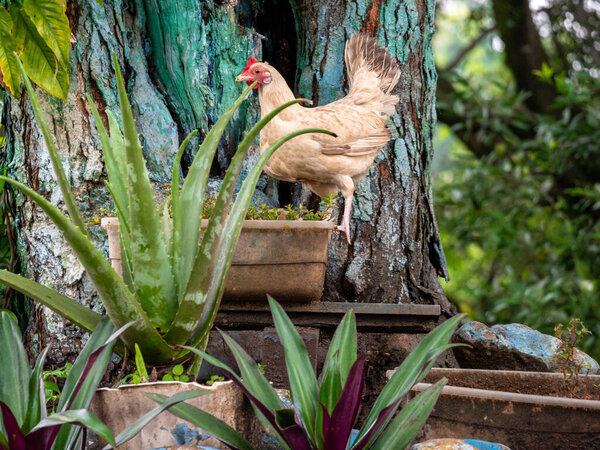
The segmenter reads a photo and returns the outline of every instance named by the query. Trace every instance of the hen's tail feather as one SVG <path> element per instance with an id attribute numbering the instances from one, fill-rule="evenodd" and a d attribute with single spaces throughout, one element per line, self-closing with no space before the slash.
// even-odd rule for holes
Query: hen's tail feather
<path id="1" fill-rule="evenodd" d="M 380 88 L 385 94 L 389 94 L 396 85 L 399 79 L 400 74 L 400 70 L 398 65 L 394 58 L 389 54 L 387 50 L 379 45 L 376 39 L 367 35 L 358 33 L 353 35 L 347 43 L 345 49 L 345 61 L 348 73 L 349 87 L 351 91 L 357 73 L 363 68 L 375 72 L 380 81 Z"/>

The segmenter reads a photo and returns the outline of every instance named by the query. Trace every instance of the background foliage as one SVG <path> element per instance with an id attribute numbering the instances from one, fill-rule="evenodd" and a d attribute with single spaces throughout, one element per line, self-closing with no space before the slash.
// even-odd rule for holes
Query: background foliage
<path id="1" fill-rule="evenodd" d="M 567 323 L 570 317 L 579 317 L 594 334 L 581 345 L 596 358 L 600 357 L 600 246 L 600 176 L 600 81 L 599 2 L 567 0 L 554 1 L 472 0 L 458 2 L 447 0 L 439 3 L 435 47 L 439 75 L 437 152 L 434 166 L 436 209 L 452 282 L 444 286 L 450 298 L 473 318 L 488 323 L 522 322 L 550 335 L 556 323 Z M 520 54 L 525 47 L 529 48 L 529 54 Z"/>

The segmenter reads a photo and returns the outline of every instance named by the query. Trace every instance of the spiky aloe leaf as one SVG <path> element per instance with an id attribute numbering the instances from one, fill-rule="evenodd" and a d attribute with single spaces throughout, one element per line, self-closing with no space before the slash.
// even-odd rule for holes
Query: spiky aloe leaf
<path id="1" fill-rule="evenodd" d="M 60 157 L 54 142 L 53 137 L 45 120 L 38 101 L 30 81 L 20 60 L 17 58 L 18 64 L 25 82 L 26 89 L 27 89 L 37 122 L 41 130 L 49 153 L 53 168 L 71 220 L 75 226 L 79 228 L 84 235 L 87 235 L 87 228 L 86 228 L 77 205 L 69 183 L 64 171 Z M 67 98 L 65 93 L 63 98 Z"/>
<path id="2" fill-rule="evenodd" d="M 193 264 L 198 248 L 202 211 L 207 182 L 211 165 L 219 142 L 228 123 L 231 118 L 250 92 L 255 83 L 251 86 L 248 86 L 226 112 L 222 115 L 211 129 L 203 141 L 195 157 L 184 182 L 179 197 L 179 205 L 177 215 L 173 215 L 173 243 L 174 255 L 173 260 L 178 263 L 175 272 L 177 276 L 178 296 L 180 300 L 183 292 L 188 282 Z M 168 342 L 175 342 L 173 339 Z"/>
<path id="3" fill-rule="evenodd" d="M 46 287 L 26 278 L 3 269 L 0 269 L 0 282 L 5 285 L 10 287 L 43 304 L 72 322 L 75 323 L 88 331 L 92 331 L 101 319 L 101 315 L 93 311 L 74 300 Z"/>
<path id="4" fill-rule="evenodd" d="M 275 141 L 259 158 L 248 174 L 243 183 L 220 235 L 219 245 L 215 254 L 211 279 L 208 286 L 199 285 L 200 279 L 195 277 L 191 278 L 185 296 L 180 309 L 184 307 L 183 302 L 193 311 L 201 310 L 200 319 L 196 321 L 196 326 L 189 341 L 193 347 L 203 338 L 211 327 L 222 296 L 225 280 L 242 227 L 243 222 L 257 182 L 265 165 L 274 152 L 288 141 L 299 135 L 313 133 L 335 134 L 329 131 L 321 129 L 303 129 L 289 134 Z M 189 318 L 182 317 L 181 322 L 185 329 L 189 324 Z"/>
<path id="5" fill-rule="evenodd" d="M 175 287 L 166 246 L 160 229 L 158 212 L 155 199 L 143 156 L 135 123 L 116 55 L 112 55 L 115 68 L 123 124 L 128 178 L 129 224 L 131 232 L 131 263 L 136 294 L 143 309 L 154 326 L 164 331 L 168 330 L 178 308 L 178 303 L 175 293 Z"/>
<path id="6" fill-rule="evenodd" d="M 231 448 L 243 450 L 253 450 L 251 444 L 239 433 L 224 422 L 210 414 L 203 411 L 195 406 L 184 403 L 180 403 L 169 408 L 169 412 L 184 420 L 185 420 L 208 432 Z M 150 398 L 158 403 L 162 403 L 169 399 L 167 397 L 159 394 L 145 394 Z"/>
<path id="7" fill-rule="evenodd" d="M 189 336 L 188 328 L 195 327 L 198 319 L 205 306 L 206 294 L 213 277 L 215 260 L 215 256 L 219 246 L 220 237 L 225 225 L 225 221 L 229 208 L 238 176 L 248 149 L 256 137 L 264 127 L 270 121 L 281 111 L 306 99 L 297 99 L 281 105 L 255 124 L 242 141 L 228 168 L 220 187 L 211 218 L 203 236 L 202 241 L 194 256 L 193 264 L 177 316 L 172 329 L 166 338 L 168 342 L 182 344 Z M 209 309 L 213 309 L 214 302 L 209 297 Z M 235 248 L 236 239 L 231 243 Z M 209 313 L 204 317 L 210 317 Z"/>
<path id="8" fill-rule="evenodd" d="M 155 364 L 165 364 L 182 352 L 173 349 L 167 345 L 148 319 L 144 311 L 133 295 L 102 254 L 79 229 L 72 224 L 58 209 L 43 197 L 28 187 L 10 178 L 0 176 L 4 180 L 17 188 L 39 205 L 60 230 L 75 252 L 94 284 L 113 323 L 119 327 L 134 319 L 142 319 L 126 332 L 122 338 L 129 348 L 133 348 L 134 343 L 138 341 L 145 354 L 151 355 L 148 363 Z"/>

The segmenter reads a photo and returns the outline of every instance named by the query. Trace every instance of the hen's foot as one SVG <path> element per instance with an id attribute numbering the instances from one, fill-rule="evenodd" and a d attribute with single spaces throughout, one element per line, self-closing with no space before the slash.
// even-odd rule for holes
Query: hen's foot
<path id="1" fill-rule="evenodd" d="M 350 233 L 349 224 L 345 224 L 347 225 L 341 225 L 336 227 L 336 231 L 344 232 L 346 236 L 346 241 L 347 239 L 348 244 L 351 244 Z"/>

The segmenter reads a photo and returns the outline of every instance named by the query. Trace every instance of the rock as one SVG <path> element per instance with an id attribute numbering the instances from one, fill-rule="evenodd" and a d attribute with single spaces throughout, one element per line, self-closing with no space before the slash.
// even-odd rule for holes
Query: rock
<path id="1" fill-rule="evenodd" d="M 510 450 L 510 448 L 501 444 L 488 442 L 486 441 L 471 439 L 466 439 L 464 440 L 452 438 L 446 439 L 434 439 L 413 445 L 411 450 L 433 450 L 431 449 L 440 450 Z"/>
<path id="2" fill-rule="evenodd" d="M 519 324 L 496 325 L 489 327 L 480 322 L 473 321 L 462 326 L 454 335 L 453 342 L 467 344 L 472 347 L 455 347 L 454 352 L 461 368 L 467 368 L 497 370 L 512 370 L 550 372 L 561 372 L 559 360 L 556 356 L 561 341 L 555 337 L 541 333 L 525 325 Z M 596 361 L 584 352 L 576 350 L 577 356 L 583 363 L 583 373 L 596 374 L 600 373 L 600 367 Z"/>

